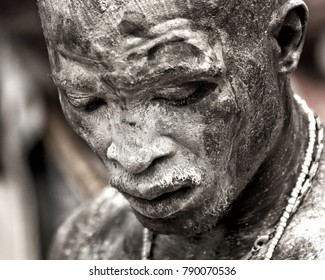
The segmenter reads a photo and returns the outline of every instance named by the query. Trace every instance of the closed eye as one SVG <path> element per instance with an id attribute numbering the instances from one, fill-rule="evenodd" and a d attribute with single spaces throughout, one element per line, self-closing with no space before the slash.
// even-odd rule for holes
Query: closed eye
<path id="1" fill-rule="evenodd" d="M 171 88 L 167 88 L 156 92 L 154 95 L 153 101 L 161 101 L 168 104 L 175 106 L 187 106 L 198 102 L 213 92 L 214 92 L 218 84 L 204 81 L 199 81 L 195 82 L 188 83 L 178 87 Z"/>
<path id="2" fill-rule="evenodd" d="M 88 102 L 84 105 L 83 105 L 81 109 L 86 112 L 90 113 L 96 110 L 105 105 L 106 105 L 106 101 L 103 99 L 99 98 L 95 97 L 97 98 L 93 98 Z"/>
<path id="3" fill-rule="evenodd" d="M 95 96 L 89 96 L 88 94 L 82 93 L 72 93 L 61 88 L 60 91 L 65 97 L 69 104 L 73 107 L 81 111 L 83 111 L 87 113 L 90 113 L 95 111 L 101 107 L 107 104 L 107 103 L 104 98 L 99 97 Z"/>

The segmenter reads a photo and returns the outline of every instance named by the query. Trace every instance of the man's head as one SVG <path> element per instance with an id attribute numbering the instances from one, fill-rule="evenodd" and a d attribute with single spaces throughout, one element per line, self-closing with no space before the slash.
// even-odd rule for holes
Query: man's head
<path id="1" fill-rule="evenodd" d="M 47 41 L 54 80 L 58 87 L 63 110 L 72 127 L 90 146 L 99 156 L 107 168 L 111 185 L 123 193 L 141 222 L 150 229 L 158 232 L 191 235 L 207 230 L 220 220 L 234 201 L 251 180 L 276 143 L 283 130 L 289 104 L 287 92 L 287 75 L 296 67 L 303 42 L 307 13 L 304 3 L 299 0 L 238 1 L 218 0 L 130 0 L 86 1 L 72 0 L 39 0 L 40 12 Z"/>

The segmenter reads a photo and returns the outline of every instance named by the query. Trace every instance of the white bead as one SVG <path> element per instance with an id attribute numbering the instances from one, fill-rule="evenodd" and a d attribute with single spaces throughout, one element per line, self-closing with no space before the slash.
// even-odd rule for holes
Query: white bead
<path id="1" fill-rule="evenodd" d="M 300 183 L 304 181 L 306 176 L 305 174 L 300 173 L 300 174 L 297 180 L 297 183 Z"/>
<path id="2" fill-rule="evenodd" d="M 315 128 L 316 126 L 316 121 L 314 115 L 315 114 L 310 114 L 310 121 L 309 119 L 310 123 L 310 126 Z"/>
<path id="3" fill-rule="evenodd" d="M 287 219 L 289 219 L 290 215 L 288 212 L 284 212 L 283 214 L 283 218 L 284 217 Z"/>
<path id="4" fill-rule="evenodd" d="M 282 216 L 280 220 L 281 223 L 287 223 L 287 221 L 288 219 Z"/>
<path id="5" fill-rule="evenodd" d="M 302 184 L 300 185 L 295 188 L 298 193 L 299 196 L 300 192 L 300 191 L 302 187 Z"/>
<path id="6" fill-rule="evenodd" d="M 291 213 L 294 207 L 293 205 L 287 205 L 287 206 L 285 210 L 286 211 L 289 213 Z"/>
<path id="7" fill-rule="evenodd" d="M 266 254 L 266 258 L 264 259 L 270 260 L 272 258 L 273 252 L 269 252 Z"/>
<path id="8" fill-rule="evenodd" d="M 281 237 L 282 236 L 282 232 L 277 232 L 275 236 L 273 237 L 277 240 L 279 240 Z"/>
<path id="9" fill-rule="evenodd" d="M 307 154 L 312 154 L 314 149 L 314 147 L 310 146 L 309 146 L 307 150 Z"/>
<path id="10" fill-rule="evenodd" d="M 305 180 L 305 177 L 307 176 L 303 175 L 299 177 L 296 184 L 295 189 L 296 187 L 299 188 L 300 186 L 301 185 L 302 185 Z"/>
<path id="11" fill-rule="evenodd" d="M 308 167 L 307 166 L 303 166 L 302 169 L 302 173 L 306 175 L 308 174 Z"/>
<path id="12" fill-rule="evenodd" d="M 279 229 L 279 232 L 283 232 L 285 228 L 285 227 L 279 224 L 277 228 L 278 231 Z"/>
<path id="13" fill-rule="evenodd" d="M 296 199 L 298 197 L 298 193 L 293 193 L 292 192 L 291 197 Z"/>
<path id="14" fill-rule="evenodd" d="M 310 173 L 311 178 L 313 178 L 315 175 L 318 168 L 318 165 L 317 164 L 313 164 L 311 168 Z"/>
<path id="15" fill-rule="evenodd" d="M 306 156 L 306 160 L 308 160 L 309 164 L 308 163 L 309 167 L 312 160 L 312 155 L 311 154 L 307 154 Z"/>
<path id="16" fill-rule="evenodd" d="M 276 246 L 278 243 L 278 241 L 274 239 L 273 238 L 270 244 L 272 244 Z"/>
<path id="17" fill-rule="evenodd" d="M 301 191 L 303 194 L 308 188 L 309 190 L 309 188 L 311 185 L 310 181 L 306 181 L 306 182 L 303 186 L 303 187 Z"/>
<path id="18" fill-rule="evenodd" d="M 299 190 L 295 188 L 292 192 L 291 195 L 292 198 L 296 198 L 299 194 Z"/>
<path id="19" fill-rule="evenodd" d="M 275 236 L 278 236 L 279 239 L 282 235 L 284 231 L 284 227 L 279 227 L 278 225 Z"/>

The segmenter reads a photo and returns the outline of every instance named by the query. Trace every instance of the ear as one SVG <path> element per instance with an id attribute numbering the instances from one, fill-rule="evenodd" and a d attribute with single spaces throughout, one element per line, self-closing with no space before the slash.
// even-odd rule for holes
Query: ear
<path id="1" fill-rule="evenodd" d="M 281 74 L 288 74 L 294 71 L 297 67 L 302 50 L 306 31 L 308 15 L 308 8 L 302 0 L 289 0 L 277 10 L 272 16 L 271 27 L 272 36 L 276 41 L 278 60 L 278 72 Z"/>

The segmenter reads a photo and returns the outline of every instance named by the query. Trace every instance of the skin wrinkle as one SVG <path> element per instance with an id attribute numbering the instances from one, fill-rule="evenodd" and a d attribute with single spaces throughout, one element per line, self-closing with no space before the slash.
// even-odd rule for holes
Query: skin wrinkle
<path id="1" fill-rule="evenodd" d="M 80 63 L 80 66 L 87 66 L 88 68 L 96 66 L 98 67 L 102 66 L 103 63 L 99 59 L 89 58 L 80 55 L 74 54 L 70 51 L 66 50 L 59 46 L 55 48 L 55 51 L 64 58 L 66 59 L 73 60 Z"/>
<path id="2" fill-rule="evenodd" d="M 207 255 L 212 258 L 237 258 L 250 249 L 254 237 L 274 225 L 296 176 L 290 166 L 297 166 L 303 156 L 306 135 L 293 141 L 292 135 L 306 128 L 301 115 L 286 119 L 291 110 L 298 110 L 292 103 L 285 108 L 284 98 L 290 99 L 290 91 L 282 87 L 285 78 L 279 71 L 280 55 L 275 47 L 278 43 L 269 31 L 270 18 L 283 1 L 191 1 L 192 7 L 188 2 L 169 0 L 164 2 L 171 11 L 167 12 L 158 0 L 148 2 L 139 0 L 135 6 L 135 1 L 111 1 L 105 13 L 89 9 L 90 18 L 83 9 L 78 9 L 72 21 L 62 20 L 64 24 L 59 27 L 54 19 L 44 27 L 48 30 L 62 29 L 63 36 L 54 37 L 61 32 L 51 32 L 49 49 L 60 44 L 74 54 L 95 58 L 107 64 L 104 80 L 116 88 L 120 97 L 119 102 L 112 104 L 105 98 L 106 104 L 91 114 L 75 110 L 62 98 L 64 112 L 74 128 L 88 143 L 104 162 L 113 185 L 130 195 L 129 201 L 134 208 L 140 208 L 135 213 L 142 224 L 152 230 L 170 235 L 158 237 L 156 258 L 168 257 L 171 245 L 178 241 L 184 246 L 188 245 L 192 252 L 173 252 L 174 258 L 201 258 L 203 253 L 195 251 L 200 247 L 209 248 Z M 192 167 L 196 168 L 200 177 L 200 187 L 193 186 L 193 193 L 188 200 L 182 196 L 167 204 L 165 199 L 157 202 L 157 209 L 149 204 L 133 203 L 137 196 L 153 201 L 167 190 L 176 190 L 172 180 L 166 185 L 163 181 L 169 178 L 172 167 L 177 167 L 180 177 Z M 177 106 L 159 99 L 159 88 L 180 86 L 179 80 L 186 82 L 199 81 L 203 83 L 212 82 L 217 86 L 212 93 L 186 106 Z M 167 155 L 161 156 L 159 147 L 164 138 L 171 141 L 176 150 L 168 148 Z M 68 73 L 77 66 L 72 60 L 66 64 L 68 79 L 75 80 L 82 78 Z M 54 8 L 53 17 L 63 14 L 64 8 Z M 121 217 L 121 226 L 128 232 L 128 226 L 123 224 L 126 218 Z M 111 145 L 116 151 L 112 154 L 106 152 Z M 198 240 L 196 245 L 188 236 L 195 236 Z M 286 176 L 279 176 L 281 164 Z M 204 237 L 207 232 L 212 235 L 208 242 Z M 177 204 L 184 208 L 175 214 Z M 153 93 L 158 91 L 158 99 L 152 99 Z M 88 69 L 89 73 L 98 74 L 98 70 Z M 64 1 L 54 0 L 66 7 Z M 173 33 L 168 37 L 164 36 L 167 31 Z M 287 134 L 282 130 L 287 123 Z M 193 177 L 196 172 L 190 172 L 189 178 Z M 59 68 L 64 69 L 56 57 Z M 76 36 L 72 35 L 70 44 L 69 39 L 73 30 Z M 191 50 L 189 44 L 197 48 Z M 279 161 L 274 163 L 273 156 Z M 286 157 L 280 155 L 285 152 Z"/>
<path id="3" fill-rule="evenodd" d="M 236 139 L 235 138 L 231 138 L 234 140 L 230 141 L 230 145 L 228 159 L 226 161 L 226 166 L 230 166 L 231 157 L 232 157 L 234 151 L 233 146 L 234 148 L 234 144 Z M 230 172 L 229 170 L 228 172 Z"/>

